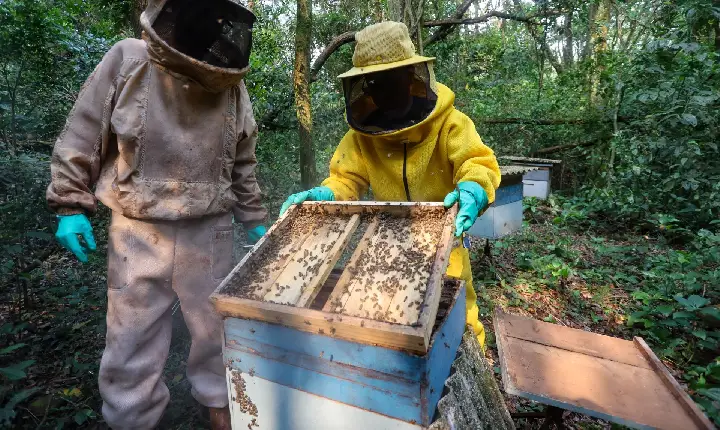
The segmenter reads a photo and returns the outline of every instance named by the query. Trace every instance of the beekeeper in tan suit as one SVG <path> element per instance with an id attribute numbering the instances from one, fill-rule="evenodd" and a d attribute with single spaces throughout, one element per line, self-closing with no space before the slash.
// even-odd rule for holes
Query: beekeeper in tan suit
<path id="1" fill-rule="evenodd" d="M 107 423 L 114 429 L 143 429 L 156 427 L 169 401 L 169 392 L 161 377 L 169 349 L 172 324 L 171 309 L 176 297 L 180 300 L 182 312 L 193 341 L 187 361 L 187 375 L 195 399 L 211 409 L 212 428 L 229 428 L 228 399 L 221 353 L 221 320 L 208 302 L 208 297 L 231 269 L 233 242 L 232 218 L 244 225 L 251 243 L 263 235 L 265 214 L 254 172 L 257 128 L 243 78 L 248 70 L 254 14 L 231 0 L 151 0 L 141 19 L 145 40 L 126 39 L 113 46 L 84 85 L 54 149 L 51 165 L 52 181 L 46 193 L 50 207 L 59 215 L 58 240 L 84 262 L 87 251 L 96 248 L 88 215 L 96 213 L 98 199 L 112 210 L 108 249 L 108 301 L 106 346 L 100 366 L 99 385 L 103 401 L 102 413 Z"/>

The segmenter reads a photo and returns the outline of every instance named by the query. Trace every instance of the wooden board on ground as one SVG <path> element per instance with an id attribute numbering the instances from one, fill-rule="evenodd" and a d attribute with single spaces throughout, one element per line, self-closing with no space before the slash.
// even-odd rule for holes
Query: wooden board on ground
<path id="1" fill-rule="evenodd" d="M 453 222 L 457 209 L 445 210 L 441 203 L 349 202 L 309 202 L 291 208 L 226 278 L 210 298 L 223 316 L 253 319 L 281 324 L 304 331 L 322 332 L 342 338 L 422 353 L 427 350 L 439 302 L 442 276 L 446 270 L 453 239 Z M 313 302 L 342 253 L 353 253 L 322 309 L 318 311 Z M 351 239 L 357 228 L 362 240 Z"/>
<path id="2" fill-rule="evenodd" d="M 637 428 L 682 429 L 710 429 L 714 427 L 687 395 L 667 372 L 662 364 L 641 340 L 632 342 L 508 314 L 497 308 L 494 319 L 503 383 L 506 392 L 545 404 L 593 416 L 624 425 Z"/>

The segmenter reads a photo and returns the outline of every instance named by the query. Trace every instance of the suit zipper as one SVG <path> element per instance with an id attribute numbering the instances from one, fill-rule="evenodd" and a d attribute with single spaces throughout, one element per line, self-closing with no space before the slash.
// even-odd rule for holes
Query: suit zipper
<path id="1" fill-rule="evenodd" d="M 411 200 L 408 181 L 407 176 L 407 146 L 408 142 L 406 140 L 404 143 L 403 141 L 404 149 L 403 172 L 403 180 L 405 191 L 407 201 L 410 202 Z"/>

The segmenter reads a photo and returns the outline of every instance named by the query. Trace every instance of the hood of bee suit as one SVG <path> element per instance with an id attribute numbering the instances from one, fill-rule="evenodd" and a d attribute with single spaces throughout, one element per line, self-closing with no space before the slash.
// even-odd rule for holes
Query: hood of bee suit
<path id="1" fill-rule="evenodd" d="M 151 60 L 159 67 L 171 73 L 182 75 L 195 81 L 211 92 L 220 92 L 239 84 L 249 70 L 249 59 L 251 44 L 252 28 L 256 18 L 249 10 L 232 0 L 205 0 L 201 2 L 194 0 L 149 0 L 147 7 L 140 17 L 140 22 Z"/>

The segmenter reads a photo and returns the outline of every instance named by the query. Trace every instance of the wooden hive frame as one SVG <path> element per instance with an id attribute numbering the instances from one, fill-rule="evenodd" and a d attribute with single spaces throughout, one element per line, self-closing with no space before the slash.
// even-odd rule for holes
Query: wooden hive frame
<path id="1" fill-rule="evenodd" d="M 275 323 L 306 332 L 317 333 L 353 341 L 423 354 L 427 353 L 441 295 L 442 279 L 448 264 L 453 242 L 453 226 L 457 210 L 456 206 L 446 211 L 441 234 L 433 260 L 423 302 L 419 309 L 417 323 L 406 325 L 330 312 L 329 303 L 342 294 L 351 275 L 347 269 L 357 262 L 359 254 L 366 248 L 377 226 L 377 221 L 370 222 L 323 310 L 310 309 L 313 300 L 320 290 L 360 224 L 360 215 L 386 213 L 396 216 L 407 216 L 424 210 L 442 208 L 442 203 L 390 202 L 305 202 L 302 206 L 318 210 L 327 215 L 344 215 L 344 224 L 341 228 L 336 225 L 329 234 L 314 232 L 307 234 L 285 249 L 282 254 L 285 258 L 278 260 L 263 286 L 264 300 L 257 300 L 230 295 L 224 291 L 236 279 L 248 275 L 249 262 L 256 260 L 270 245 L 273 236 L 289 223 L 298 210 L 298 206 L 293 206 L 272 226 L 268 232 L 238 264 L 223 281 L 210 298 L 217 312 L 223 316 Z M 317 261 L 309 278 L 277 280 L 287 276 L 287 268 L 305 255 L 310 243 L 330 251 L 323 253 L 321 261 Z M 284 303 L 273 303 L 266 300 L 276 298 Z M 290 286 L 277 290 L 273 290 L 284 283 Z"/>

